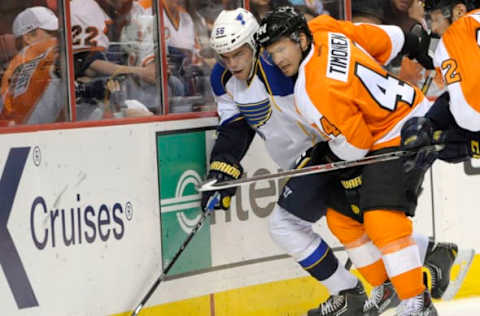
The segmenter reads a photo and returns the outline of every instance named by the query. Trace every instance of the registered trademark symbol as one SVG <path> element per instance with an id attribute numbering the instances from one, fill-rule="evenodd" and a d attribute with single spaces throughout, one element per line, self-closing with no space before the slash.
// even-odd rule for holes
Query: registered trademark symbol
<path id="1" fill-rule="evenodd" d="M 34 161 L 35 166 L 39 166 L 41 162 L 41 152 L 39 146 L 35 146 L 32 153 L 33 163 Z"/>
<path id="2" fill-rule="evenodd" d="M 127 202 L 125 208 L 125 212 L 127 220 L 132 220 L 133 216 L 133 206 L 131 202 Z"/>

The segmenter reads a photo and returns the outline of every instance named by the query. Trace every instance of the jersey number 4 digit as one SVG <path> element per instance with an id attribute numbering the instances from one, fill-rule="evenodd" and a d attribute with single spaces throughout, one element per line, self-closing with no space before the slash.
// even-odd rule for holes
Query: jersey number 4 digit
<path id="1" fill-rule="evenodd" d="M 387 74 L 386 76 L 383 75 L 361 64 L 357 63 L 355 69 L 355 75 L 358 77 L 373 99 L 383 108 L 390 111 L 395 111 L 399 101 L 403 101 L 412 107 L 415 97 L 415 89 L 407 83 Z"/>

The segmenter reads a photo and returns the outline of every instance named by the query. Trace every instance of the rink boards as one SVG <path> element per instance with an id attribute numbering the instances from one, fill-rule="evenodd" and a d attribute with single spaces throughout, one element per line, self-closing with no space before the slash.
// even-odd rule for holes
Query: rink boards
<path id="1" fill-rule="evenodd" d="M 199 216 L 200 197 L 193 188 L 205 174 L 208 154 L 214 141 L 216 118 L 195 119 L 138 124 L 30 132 L 0 135 L 0 163 L 2 167 L 0 215 L 0 261 L 3 269 L 0 275 L 0 296 L 7 315 L 91 316 L 104 315 L 124 315 L 136 306 L 186 237 Z M 313 281 L 272 242 L 268 234 L 267 219 L 273 208 L 282 185 L 279 180 L 243 186 L 233 200 L 231 212 L 216 212 L 210 223 L 202 228 L 173 269 L 170 277 L 161 284 L 149 301 L 142 315 L 300 315 L 326 297 L 325 289 Z M 449 165 L 437 163 L 427 177 L 415 221 L 416 229 L 441 240 L 455 241 L 462 247 L 478 248 L 480 235 L 476 232 L 480 216 L 477 210 L 477 190 L 480 186 L 480 167 L 473 165 Z M 279 169 L 268 157 L 260 140 L 256 139 L 242 162 L 248 176 L 275 172 Z M 458 296 L 480 295 L 480 265 L 476 260 Z M 317 227 L 334 248 L 339 246 L 320 221 Z M 345 253 L 337 251 L 341 260 L 345 262 Z"/>

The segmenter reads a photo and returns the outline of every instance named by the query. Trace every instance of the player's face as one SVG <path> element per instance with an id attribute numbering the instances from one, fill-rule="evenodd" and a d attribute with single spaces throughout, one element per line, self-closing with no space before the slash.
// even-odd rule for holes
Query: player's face
<path id="1" fill-rule="evenodd" d="M 410 6 L 413 1 L 414 0 L 392 0 L 393 4 L 398 10 L 403 12 L 407 12 Z"/>
<path id="2" fill-rule="evenodd" d="M 438 35 L 442 36 L 447 29 L 450 25 L 450 23 L 448 19 L 442 14 L 441 10 L 435 10 L 430 13 L 431 19 L 431 26 L 432 32 Z"/>
<path id="3" fill-rule="evenodd" d="M 297 72 L 302 59 L 302 51 L 299 44 L 293 41 L 287 37 L 283 37 L 274 43 L 267 47 L 267 51 L 270 55 L 275 65 L 279 67 L 283 73 L 287 76 L 294 76 Z"/>
<path id="4" fill-rule="evenodd" d="M 252 61 L 254 57 L 252 50 L 248 44 L 245 44 L 239 48 L 227 53 L 219 55 L 227 69 L 231 72 L 233 76 L 240 80 L 247 80 L 252 66 Z"/>

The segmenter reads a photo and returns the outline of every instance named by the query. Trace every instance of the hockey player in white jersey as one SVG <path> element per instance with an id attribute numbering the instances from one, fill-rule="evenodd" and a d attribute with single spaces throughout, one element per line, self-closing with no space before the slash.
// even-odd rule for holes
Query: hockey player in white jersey
<path id="1" fill-rule="evenodd" d="M 242 9 L 231 11 L 223 11 L 216 20 L 212 33 L 211 45 L 220 56 L 222 63 L 218 63 L 212 72 L 211 83 L 218 107 L 220 122 L 218 129 L 218 137 L 211 154 L 208 178 L 215 178 L 220 181 L 239 178 L 242 174 L 241 161 L 256 132 L 264 141 L 272 159 L 285 169 L 308 166 L 310 158 L 311 147 L 323 137 L 311 127 L 301 124 L 293 100 L 293 81 L 282 74 L 280 70 L 262 56 L 256 59 L 257 49 L 251 37 L 259 26 L 250 13 Z M 312 224 L 322 217 L 327 207 L 339 209 L 350 208 L 350 204 L 346 201 L 344 189 L 338 185 L 338 180 L 333 181 L 332 177 L 315 175 L 291 179 L 281 195 L 274 211 L 270 218 L 270 232 L 274 241 L 285 250 L 308 272 L 325 286 L 333 296 L 320 306 L 321 315 L 335 315 L 339 303 L 346 311 L 346 315 L 361 315 L 366 298 L 362 285 L 356 278 L 342 267 L 327 244 L 312 229 Z M 384 305 L 395 306 L 395 298 L 390 290 L 390 295 L 374 300 L 369 315 L 378 315 L 385 309 Z M 235 189 L 221 190 L 221 201 L 217 208 L 228 209 L 230 205 L 230 197 L 235 193 Z M 425 258 L 428 242 L 426 237 L 418 235 L 417 243 L 423 244 L 421 257 Z M 213 192 L 202 194 L 202 206 L 206 205 Z M 377 288 L 377 293 L 381 292 L 385 287 Z M 297 160 L 301 152 L 306 152 L 301 158 Z M 378 305 L 382 305 L 383 310 L 379 310 Z"/>
<path id="2" fill-rule="evenodd" d="M 256 58 L 257 51 L 253 36 L 258 28 L 258 23 L 251 13 L 243 9 L 237 9 L 232 11 L 223 11 L 218 17 L 212 30 L 211 45 L 220 56 L 222 63 L 217 63 L 212 72 L 211 83 L 218 108 L 220 123 L 218 130 L 218 137 L 212 150 L 208 178 L 216 178 L 220 180 L 237 179 L 243 174 L 240 163 L 256 132 L 265 141 L 266 147 L 274 161 L 283 168 L 289 169 L 295 166 L 297 157 L 315 144 L 320 136 L 309 126 L 300 124 L 293 102 L 293 81 L 261 56 Z M 322 177 L 309 176 L 304 178 L 312 185 L 311 190 L 284 192 L 283 196 L 288 198 L 280 201 L 270 219 L 270 232 L 273 239 L 295 258 L 298 263 L 332 293 L 336 293 L 353 288 L 357 289 L 356 302 L 361 308 L 367 298 L 361 282 L 341 265 L 331 249 L 321 237 L 312 231 L 311 224 L 320 218 L 305 220 L 298 218 L 295 213 L 314 214 L 309 210 L 326 208 L 327 196 L 320 193 L 327 183 Z M 228 209 L 230 205 L 230 197 L 235 193 L 235 189 L 222 191 L 219 208 Z M 213 192 L 205 192 L 202 197 L 202 207 L 206 205 Z M 297 163 L 301 167 L 309 162 L 309 158 L 307 154 Z M 343 191 L 337 187 L 336 195 L 342 195 Z"/>

